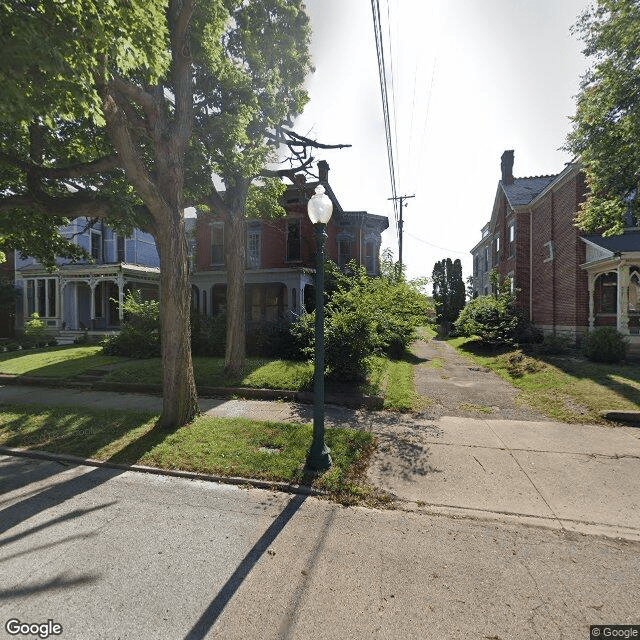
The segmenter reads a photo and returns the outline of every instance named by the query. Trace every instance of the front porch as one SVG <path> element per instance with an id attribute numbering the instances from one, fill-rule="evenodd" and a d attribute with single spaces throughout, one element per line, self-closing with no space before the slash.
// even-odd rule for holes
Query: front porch
<path id="1" fill-rule="evenodd" d="M 66 342 L 87 332 L 103 335 L 118 330 L 123 318 L 123 303 L 127 290 L 140 290 L 144 298 L 157 299 L 158 295 L 159 269 L 119 263 L 106 265 L 63 265 L 55 273 L 48 273 L 41 270 L 24 270 L 16 274 L 16 285 L 23 290 L 18 325 L 19 330 L 36 312 L 45 323 L 50 333 L 58 335 Z"/>
<path id="2" fill-rule="evenodd" d="M 601 326 L 613 326 L 622 334 L 628 337 L 631 354 L 640 354 L 640 251 L 613 251 L 605 247 L 585 240 L 587 245 L 586 262 L 581 266 L 587 271 L 589 299 L 589 331 Z"/>

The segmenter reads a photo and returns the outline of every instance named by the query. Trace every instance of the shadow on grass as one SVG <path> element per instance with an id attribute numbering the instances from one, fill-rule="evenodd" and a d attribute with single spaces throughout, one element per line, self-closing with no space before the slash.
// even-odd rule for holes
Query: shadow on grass
<path id="1" fill-rule="evenodd" d="M 640 407 L 640 363 L 616 364 L 596 363 L 577 356 L 537 355 L 537 359 L 558 369 L 564 373 L 576 379 L 589 380 L 596 384 L 608 389 L 617 395 Z M 615 377 L 630 381 L 625 382 Z"/>

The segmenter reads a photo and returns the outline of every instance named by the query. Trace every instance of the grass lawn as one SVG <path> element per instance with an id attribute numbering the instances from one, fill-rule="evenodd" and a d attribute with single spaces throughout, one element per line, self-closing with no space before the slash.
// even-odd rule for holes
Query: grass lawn
<path id="1" fill-rule="evenodd" d="M 371 393 L 384 392 L 384 409 L 405 412 L 417 411 L 422 407 L 422 399 L 415 393 L 413 381 L 414 377 L 414 367 L 411 354 L 407 354 L 403 360 L 391 360 L 385 357 L 376 356 L 372 358 L 372 368 L 369 385 Z"/>
<path id="2" fill-rule="evenodd" d="M 193 357 L 193 364 L 196 383 L 201 386 L 224 387 L 244 387 L 299 390 L 312 389 L 313 367 L 311 363 L 280 360 L 271 360 L 255 358 L 247 358 L 245 364 L 245 377 L 238 380 L 225 380 L 223 373 L 224 367 L 224 358 Z M 135 382 L 149 384 L 162 384 L 160 358 L 130 361 L 107 374 L 102 380 L 113 382 Z"/>
<path id="3" fill-rule="evenodd" d="M 154 426 L 158 416 L 130 411 L 85 409 L 80 407 L 45 408 L 33 406 L 0 405 L 0 445 L 49 451 L 126 464 L 139 464 L 166 469 L 178 469 L 227 476 L 240 476 L 265 480 L 307 484 L 329 492 L 335 500 L 348 504 L 361 502 L 375 504 L 379 499 L 374 490 L 366 484 L 365 475 L 369 458 L 376 446 L 372 434 L 348 429 L 327 429 L 326 438 L 334 464 L 328 472 L 318 477 L 306 477 L 302 469 L 312 437 L 312 426 L 275 422 L 260 422 L 237 418 L 199 417 L 190 424 L 173 432 L 158 431 Z"/>
<path id="4" fill-rule="evenodd" d="M 455 338 L 447 341 L 453 347 L 479 364 L 491 369 L 521 391 L 520 399 L 554 420 L 573 422 L 604 423 L 598 412 L 606 409 L 637 410 L 640 406 L 640 364 L 615 365 L 595 363 L 573 356 L 528 356 L 519 351 L 510 351 L 493 355 L 482 351 L 477 341 L 469 338 Z"/>
<path id="5" fill-rule="evenodd" d="M 72 379 L 87 371 L 109 365 L 109 369 L 101 380 L 108 382 L 152 384 L 161 385 L 162 381 L 161 359 L 157 358 L 139 360 L 101 355 L 101 346 L 58 347 L 29 351 L 8 352 L 0 354 L 0 373 L 67 379 Z M 197 385 L 212 387 L 237 387 L 283 389 L 297 391 L 313 389 L 313 364 L 308 362 L 246 358 L 245 377 L 237 380 L 226 380 L 223 375 L 224 358 L 193 357 L 194 373 Z M 402 411 L 413 411 L 419 408 L 420 400 L 413 390 L 413 364 L 412 357 L 409 353 L 404 359 L 395 361 L 382 357 L 373 357 L 369 381 L 358 390 L 373 395 L 385 392 L 384 408 Z M 338 391 L 350 391 L 347 387 Z"/>
<path id="6" fill-rule="evenodd" d="M 24 350 L 0 353 L 0 373 L 18 375 L 59 378 L 67 379 L 75 377 L 88 370 L 102 366 L 127 361 L 122 357 L 102 355 L 102 348 L 96 345 L 91 346 L 68 346 L 54 347 L 32 350 Z"/>

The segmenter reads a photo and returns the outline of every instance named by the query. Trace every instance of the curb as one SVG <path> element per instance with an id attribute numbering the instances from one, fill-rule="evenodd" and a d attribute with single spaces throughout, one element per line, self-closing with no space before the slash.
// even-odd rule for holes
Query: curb
<path id="1" fill-rule="evenodd" d="M 178 470 L 156 468 L 139 465 L 130 465 L 92 459 L 65 454 L 58 454 L 37 450 L 30 450 L 7 447 L 0 447 L 0 454 L 12 456 L 89 466 L 101 468 L 109 468 L 135 472 L 211 482 L 236 485 L 249 485 L 255 488 L 279 491 L 310 496 L 326 496 L 327 492 L 300 485 L 294 485 L 284 482 L 263 480 L 232 476 L 223 476 Z"/>
<path id="2" fill-rule="evenodd" d="M 29 376 L 20 376 L 5 374 L 0 374 L 0 384 L 8 384 L 32 386 L 71 388 L 84 390 L 105 391 L 139 394 L 161 395 L 162 389 L 160 385 L 92 381 L 83 382 L 52 378 L 41 378 Z M 231 387 L 214 387 L 200 386 L 196 388 L 201 397 L 219 396 L 224 397 L 234 396 L 249 399 L 276 400 L 283 399 L 308 404 L 313 404 L 313 392 L 257 388 Z M 384 398 L 380 396 L 371 396 L 355 393 L 325 393 L 325 403 L 355 408 L 364 407 L 370 410 L 383 410 Z"/>

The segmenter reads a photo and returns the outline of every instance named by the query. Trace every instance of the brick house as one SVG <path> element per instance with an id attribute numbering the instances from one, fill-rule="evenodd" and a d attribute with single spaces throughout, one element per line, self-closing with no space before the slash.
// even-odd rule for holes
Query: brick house
<path id="1" fill-rule="evenodd" d="M 49 330 L 63 338 L 73 338 L 75 332 L 103 332 L 118 329 L 123 315 L 122 302 L 127 289 L 140 290 L 144 298 L 154 299 L 158 297 L 159 259 L 154 240 L 151 235 L 136 229 L 129 237 L 120 236 L 101 221 L 90 227 L 86 218 L 78 218 L 62 229 L 61 233 L 83 248 L 92 256 L 93 262 L 85 260 L 75 263 L 58 258 L 56 270 L 50 272 L 34 258 L 15 256 L 15 285 L 22 292 L 16 315 L 16 327 L 20 330 L 35 311 L 45 322 Z"/>
<path id="2" fill-rule="evenodd" d="M 509 276 L 517 293 L 517 304 L 528 316 L 532 323 L 548 334 L 565 335 L 577 340 L 592 328 L 607 325 L 615 326 L 620 332 L 629 336 L 633 349 L 640 349 L 640 229 L 634 226 L 630 216 L 623 235 L 605 238 L 597 234 L 584 234 L 573 224 L 580 204 L 586 198 L 587 186 L 579 161 L 568 163 L 563 171 L 555 175 L 513 178 L 514 151 L 504 151 L 501 160 L 501 173 L 490 221 L 483 227 L 481 240 L 472 250 L 474 295 L 485 295 L 491 292 L 488 276 L 496 268 L 502 277 Z"/>
<path id="3" fill-rule="evenodd" d="M 288 186 L 281 203 L 286 211 L 286 216 L 277 220 L 256 219 L 247 221 L 247 249 L 245 278 L 246 312 L 248 321 L 271 321 L 303 312 L 312 298 L 315 263 L 315 232 L 307 214 L 307 203 L 319 182 L 306 182 L 304 176 L 298 175 L 295 184 Z M 344 211 L 328 182 L 329 165 L 322 160 L 318 164 L 320 180 L 333 203 L 333 215 L 327 226 L 326 254 L 342 268 L 353 258 L 373 276 L 379 273 L 379 256 L 382 232 L 388 228 L 388 219 L 384 216 L 370 214 L 365 211 Z M 192 303 L 195 309 L 207 315 L 216 315 L 225 311 L 227 281 L 224 260 L 224 223 L 221 217 L 198 211 L 196 229 L 196 246 L 194 270 L 191 277 L 192 287 Z"/>

